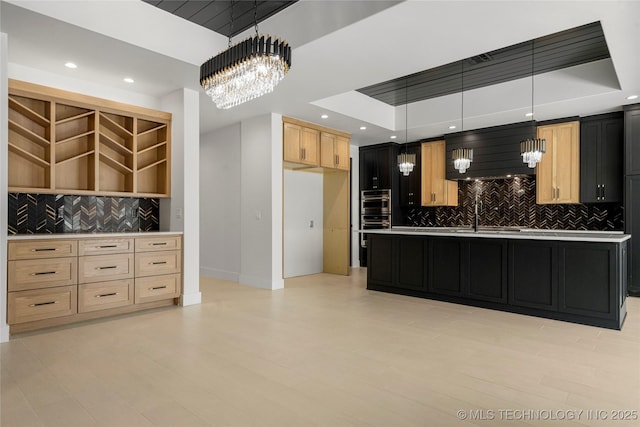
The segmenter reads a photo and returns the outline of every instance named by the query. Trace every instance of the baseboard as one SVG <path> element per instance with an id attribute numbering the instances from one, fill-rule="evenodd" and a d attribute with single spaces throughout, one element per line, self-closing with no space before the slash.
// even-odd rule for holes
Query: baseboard
<path id="1" fill-rule="evenodd" d="M 200 267 L 200 275 L 207 277 L 215 278 L 228 281 L 239 282 L 240 273 L 229 271 L 217 269 L 206 267 Z"/>
<path id="2" fill-rule="evenodd" d="M 181 298 L 181 305 L 184 306 L 194 305 L 201 304 L 202 300 L 202 296 L 201 292 L 197 292 L 188 294 L 183 294 Z"/>
<path id="3" fill-rule="evenodd" d="M 253 287 L 271 290 L 281 289 L 284 288 L 284 279 L 265 279 L 260 277 L 243 274 L 240 274 L 239 279 L 240 284 L 248 285 Z"/>

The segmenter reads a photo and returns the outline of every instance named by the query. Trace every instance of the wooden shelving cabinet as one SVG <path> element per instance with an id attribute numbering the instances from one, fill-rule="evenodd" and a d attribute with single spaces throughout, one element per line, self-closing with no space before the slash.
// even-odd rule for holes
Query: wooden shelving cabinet
<path id="1" fill-rule="evenodd" d="M 81 194 L 151 197 L 170 197 L 171 157 L 171 114 L 86 96 L 9 79 L 9 191 L 14 192 Z"/>

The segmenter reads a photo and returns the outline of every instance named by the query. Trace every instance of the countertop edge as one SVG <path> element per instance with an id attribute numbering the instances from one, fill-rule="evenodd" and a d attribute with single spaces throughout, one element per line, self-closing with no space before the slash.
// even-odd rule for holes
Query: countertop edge
<path id="1" fill-rule="evenodd" d="M 479 238 L 510 239 L 527 240 L 544 240 L 567 241 L 593 242 L 606 243 L 621 243 L 631 238 L 631 236 L 626 234 L 614 235 L 604 235 L 599 233 L 579 235 L 572 235 L 568 234 L 564 231 L 556 233 L 552 231 L 521 232 L 501 233 L 484 232 L 426 231 L 405 230 L 391 229 L 374 229 L 372 230 L 358 230 L 359 233 L 376 234 L 404 235 L 423 236 L 433 236 Z"/>
<path id="2" fill-rule="evenodd" d="M 96 233 L 70 233 L 44 234 L 31 234 L 11 235 L 7 236 L 7 241 L 36 240 L 61 239 L 80 239 L 95 238 L 97 239 L 131 237 L 149 237 L 167 235 L 183 235 L 183 231 L 159 231 L 157 232 L 118 232 L 112 233 L 108 232 Z"/>

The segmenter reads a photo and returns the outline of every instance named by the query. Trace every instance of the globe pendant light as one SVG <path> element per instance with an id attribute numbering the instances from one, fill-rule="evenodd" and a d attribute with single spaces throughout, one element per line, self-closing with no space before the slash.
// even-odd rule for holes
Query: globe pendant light
<path id="1" fill-rule="evenodd" d="M 533 137 L 520 141 L 520 150 L 523 162 L 527 164 L 529 168 L 536 168 L 537 163 L 541 161 L 543 155 L 546 151 L 546 139 L 538 138 L 537 135 L 533 111 L 534 113 L 534 40 L 532 40 L 531 57 L 532 70 L 531 79 L 531 94 L 532 100 L 531 104 L 532 130 Z"/>
<path id="2" fill-rule="evenodd" d="M 406 144 L 408 143 L 408 80 L 405 80 L 405 142 L 404 153 L 402 153 L 397 156 L 397 160 L 399 169 L 403 176 L 408 176 L 412 172 L 416 162 L 416 155 L 412 153 L 407 152 Z"/>
<path id="3" fill-rule="evenodd" d="M 257 9 L 257 1 L 254 1 L 255 36 L 249 38 L 231 47 L 231 35 L 230 35 L 227 49 L 202 64 L 200 68 L 200 84 L 219 109 L 227 109 L 251 100 L 273 91 L 278 84 L 288 72 L 291 66 L 291 48 L 286 42 L 270 36 L 265 37 L 258 34 Z M 231 6 L 231 34 L 233 31 L 233 0 Z"/>
<path id="4" fill-rule="evenodd" d="M 473 148 L 457 148 L 452 151 L 452 156 L 454 167 L 460 173 L 465 173 L 473 160 Z M 461 138 L 463 141 L 464 121 L 464 59 L 461 62 Z"/>

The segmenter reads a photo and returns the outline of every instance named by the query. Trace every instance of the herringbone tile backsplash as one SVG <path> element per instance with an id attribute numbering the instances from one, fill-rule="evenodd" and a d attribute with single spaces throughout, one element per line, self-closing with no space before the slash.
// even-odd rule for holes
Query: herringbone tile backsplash
<path id="1" fill-rule="evenodd" d="M 411 226 L 471 226 L 474 221 L 475 196 L 477 191 L 483 206 L 479 216 L 481 226 L 513 226 L 546 229 L 591 230 L 611 231 L 624 229 L 624 216 L 621 203 L 592 204 L 536 205 L 535 177 L 517 177 L 508 179 L 499 179 L 483 181 L 459 181 L 459 207 L 421 207 L 409 209 L 403 212 L 404 224 Z"/>
<path id="2" fill-rule="evenodd" d="M 133 198 L 31 194 L 21 193 L 9 193 L 8 200 L 8 231 L 9 235 L 23 234 L 91 232 L 108 232 L 157 231 L 159 227 L 159 200 L 154 198 Z"/>

